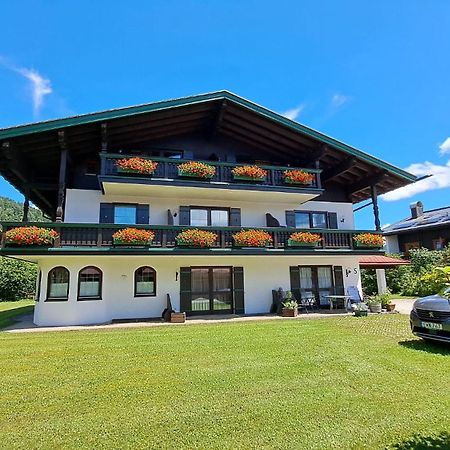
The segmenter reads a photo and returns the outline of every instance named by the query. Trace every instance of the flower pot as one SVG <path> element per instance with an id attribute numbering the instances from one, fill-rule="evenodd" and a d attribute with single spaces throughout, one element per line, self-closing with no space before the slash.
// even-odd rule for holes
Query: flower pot
<path id="1" fill-rule="evenodd" d="M 369 304 L 369 308 L 370 312 L 375 313 L 381 313 L 382 309 L 382 307 L 381 303 L 377 304 Z"/>
<path id="2" fill-rule="evenodd" d="M 266 181 L 266 177 L 260 178 L 251 177 L 243 176 L 233 175 L 233 179 L 239 181 L 243 181 L 258 182 L 262 182 Z"/>
<path id="3" fill-rule="evenodd" d="M 143 173 L 136 170 L 130 169 L 126 169 L 121 167 L 117 167 L 117 173 L 120 174 L 130 174 L 136 176 L 141 176 L 146 177 L 153 176 L 155 172 Z"/>
<path id="4" fill-rule="evenodd" d="M 394 304 L 387 304 L 386 306 L 386 310 L 389 312 L 391 312 L 395 310 L 395 306 L 397 305 Z"/>
<path id="5" fill-rule="evenodd" d="M 11 243 L 5 242 L 5 247 L 10 248 L 25 248 L 29 249 L 34 248 L 38 249 L 51 248 L 54 246 L 54 243 L 48 244 L 25 244 Z"/>
<path id="6" fill-rule="evenodd" d="M 287 184 L 292 185 L 296 185 L 311 186 L 312 184 L 313 183 L 308 183 L 297 181 L 292 180 L 290 179 L 284 178 L 284 183 Z"/>
<path id="7" fill-rule="evenodd" d="M 318 247 L 319 243 L 320 242 L 315 242 L 311 243 L 309 242 L 301 242 L 288 239 L 288 246 L 291 247 L 300 247 L 313 248 Z"/>
<path id="8" fill-rule="evenodd" d="M 184 323 L 186 320 L 186 313 L 182 312 L 183 313 L 172 312 L 170 316 L 170 322 L 173 323 Z"/>
<path id="9" fill-rule="evenodd" d="M 215 175 L 211 175 L 201 176 L 197 174 L 185 172 L 178 170 L 178 176 L 181 177 L 197 179 L 202 180 L 210 180 Z"/>
<path id="10" fill-rule="evenodd" d="M 117 242 L 113 242 L 113 246 L 116 247 L 122 247 L 141 248 L 147 248 L 151 246 L 151 243 L 129 243 Z"/>
<path id="11" fill-rule="evenodd" d="M 283 308 L 281 310 L 281 316 L 284 317 L 297 317 L 298 315 L 298 310 L 297 308 L 293 309 Z"/>
<path id="12" fill-rule="evenodd" d="M 375 249 L 379 249 L 383 246 L 377 245 L 364 244 L 356 241 L 354 243 L 354 247 L 357 248 L 367 248 L 367 249 L 371 248 Z"/>
<path id="13" fill-rule="evenodd" d="M 354 312 L 354 316 L 357 317 L 364 317 L 368 316 L 368 311 L 364 310 L 355 310 Z"/>

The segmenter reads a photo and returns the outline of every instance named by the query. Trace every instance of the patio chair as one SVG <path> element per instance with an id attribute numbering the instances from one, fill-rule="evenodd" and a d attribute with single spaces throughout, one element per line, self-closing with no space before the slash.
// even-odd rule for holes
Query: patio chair
<path id="1" fill-rule="evenodd" d="M 299 310 L 303 308 L 307 314 L 310 311 L 314 312 L 314 310 L 317 306 L 315 297 L 312 292 L 308 292 L 303 293 L 299 302 Z"/>
<path id="2" fill-rule="evenodd" d="M 357 286 L 349 286 L 347 289 L 347 294 L 350 298 L 349 300 L 351 305 L 360 303 L 364 301 L 364 298 L 362 297 L 360 292 Z"/>

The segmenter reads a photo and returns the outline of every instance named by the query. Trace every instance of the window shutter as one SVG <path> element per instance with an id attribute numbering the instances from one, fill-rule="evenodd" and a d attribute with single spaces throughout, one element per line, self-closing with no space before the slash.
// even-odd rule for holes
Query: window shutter
<path id="1" fill-rule="evenodd" d="M 136 206 L 136 224 L 149 224 L 149 205 L 148 205 L 141 204 Z"/>
<path id="2" fill-rule="evenodd" d="M 328 215 L 328 228 L 333 229 L 338 229 L 337 213 L 331 212 L 329 212 Z"/>
<path id="3" fill-rule="evenodd" d="M 293 295 L 297 301 L 301 300 L 301 296 L 300 275 L 300 271 L 298 266 L 290 266 L 290 281 L 291 289 L 290 289 Z"/>
<path id="4" fill-rule="evenodd" d="M 190 225 L 190 207 L 188 206 L 180 206 L 179 209 L 179 225 Z"/>
<path id="5" fill-rule="evenodd" d="M 180 270 L 180 312 L 191 312 L 191 267 L 181 267 Z"/>
<path id="6" fill-rule="evenodd" d="M 286 226 L 289 227 L 294 227 L 296 226 L 295 221 L 295 211 L 286 211 Z"/>
<path id="7" fill-rule="evenodd" d="M 244 271 L 243 267 L 233 267 L 233 276 L 234 298 L 234 312 L 237 314 L 245 314 L 244 297 Z"/>
<path id="8" fill-rule="evenodd" d="M 230 216 L 229 223 L 230 221 L 230 226 L 240 227 L 241 225 L 241 209 L 239 208 L 230 208 Z"/>
<path id="9" fill-rule="evenodd" d="M 335 291 L 335 295 L 345 295 L 344 285 L 343 274 L 343 270 L 342 266 L 335 266 L 333 267 L 334 275 Z"/>
<path id="10" fill-rule="evenodd" d="M 106 223 L 113 224 L 114 222 L 114 205 L 111 203 L 100 203 L 99 223 Z"/>

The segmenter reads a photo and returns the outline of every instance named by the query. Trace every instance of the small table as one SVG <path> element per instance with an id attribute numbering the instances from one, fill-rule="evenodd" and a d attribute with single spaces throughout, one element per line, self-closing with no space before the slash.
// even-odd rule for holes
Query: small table
<path id="1" fill-rule="evenodd" d="M 343 300 L 344 301 L 344 305 L 348 310 L 348 303 L 351 297 L 347 295 L 328 295 L 324 297 L 327 298 L 329 300 L 330 304 L 330 309 L 331 311 L 334 307 L 334 303 L 336 303 L 336 305 L 339 300 Z"/>

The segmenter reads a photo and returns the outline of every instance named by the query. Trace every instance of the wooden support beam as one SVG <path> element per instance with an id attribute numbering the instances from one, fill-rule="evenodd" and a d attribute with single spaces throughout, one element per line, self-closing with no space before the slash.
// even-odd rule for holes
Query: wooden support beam
<path id="1" fill-rule="evenodd" d="M 213 121 L 209 135 L 210 140 L 216 136 L 218 132 L 223 121 L 224 116 L 228 105 L 226 100 L 224 100 L 221 104 L 216 115 L 215 119 Z"/>
<path id="2" fill-rule="evenodd" d="M 107 123 L 105 122 L 103 123 L 101 123 L 101 151 L 106 153 L 108 149 L 108 130 Z"/>
<path id="3" fill-rule="evenodd" d="M 382 230 L 381 229 L 381 225 L 379 216 L 379 212 L 377 194 L 377 189 L 376 185 L 372 185 L 371 188 L 371 195 L 373 207 L 374 217 L 375 229 L 378 231 Z"/>
<path id="4" fill-rule="evenodd" d="M 321 176 L 322 180 L 322 182 L 326 182 L 340 175 L 350 169 L 354 164 L 356 160 L 354 157 L 349 157 L 345 159 L 342 162 L 331 168 L 324 171 Z"/>
<path id="5" fill-rule="evenodd" d="M 58 131 L 58 138 L 60 149 L 60 165 L 59 169 L 58 192 L 58 197 L 56 213 L 56 222 L 63 222 L 64 210 L 65 191 L 66 185 L 67 161 L 67 156 L 68 152 L 66 139 L 64 131 Z"/>
<path id="6" fill-rule="evenodd" d="M 355 193 L 368 188 L 373 185 L 375 185 L 381 182 L 387 174 L 386 171 L 382 171 L 374 174 L 374 175 L 366 177 L 348 186 L 347 191 L 350 194 L 355 194 Z"/>
<path id="7" fill-rule="evenodd" d="M 24 198 L 23 211 L 22 222 L 28 222 L 29 204 L 29 189 L 28 185 L 25 189 Z"/>

